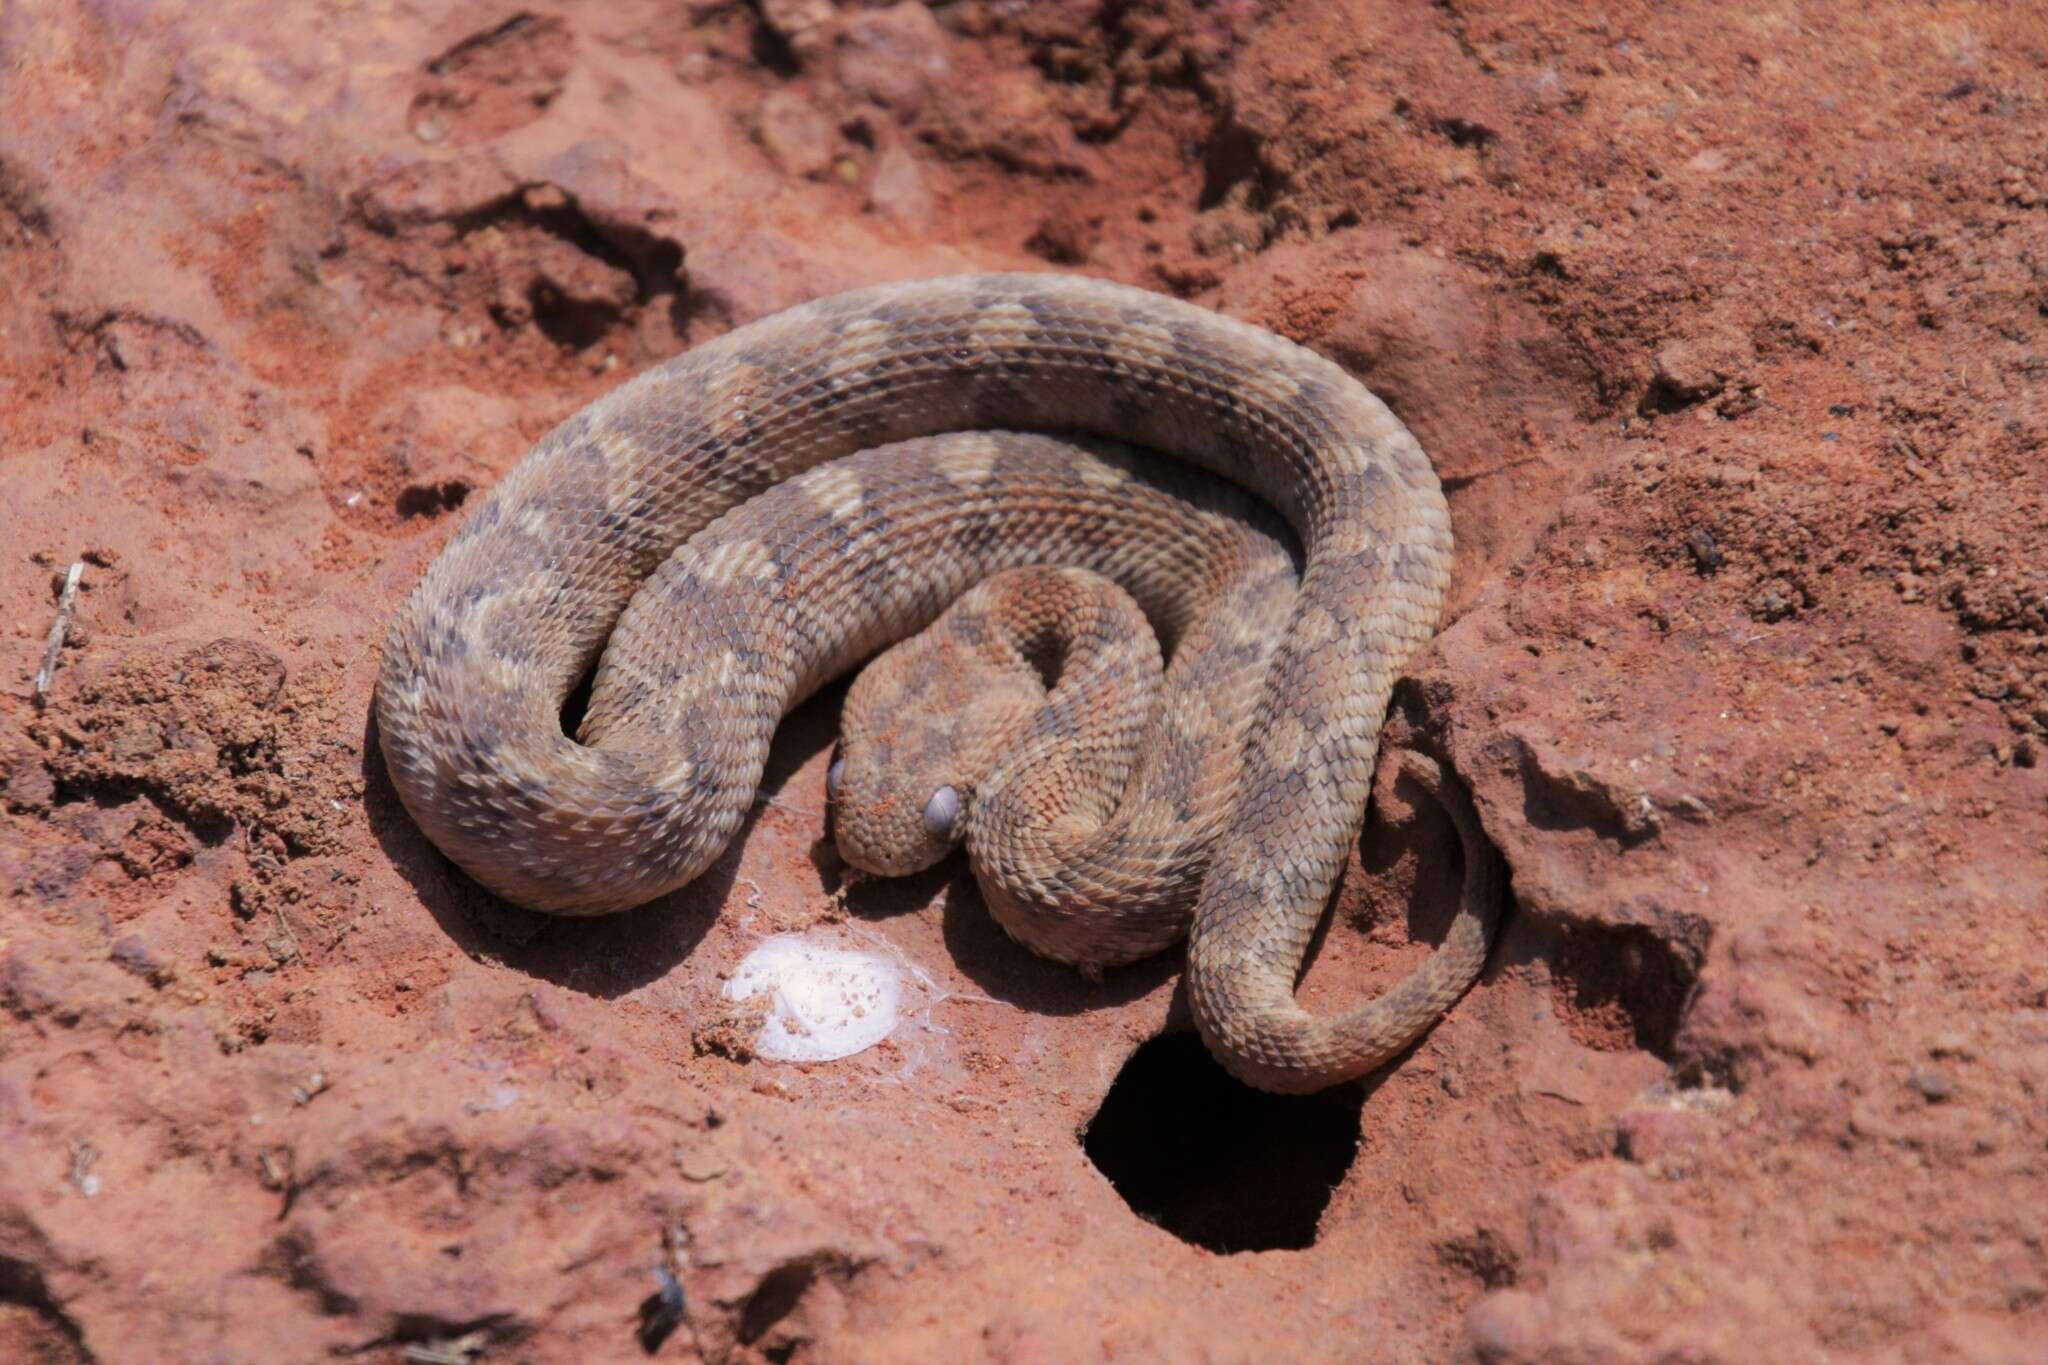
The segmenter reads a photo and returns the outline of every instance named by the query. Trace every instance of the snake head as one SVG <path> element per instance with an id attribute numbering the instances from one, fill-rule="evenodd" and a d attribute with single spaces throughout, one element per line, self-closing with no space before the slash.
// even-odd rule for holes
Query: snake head
<path id="1" fill-rule="evenodd" d="M 900 876 L 922 871 L 941 861 L 964 839 L 975 796 L 1001 758 L 1013 748 L 1044 700 L 1044 685 L 1035 675 L 979 645 L 973 622 L 956 608 L 931 629 L 880 654 L 857 678 L 842 710 L 841 745 L 827 778 L 836 844 L 847 862 L 870 873 Z"/>

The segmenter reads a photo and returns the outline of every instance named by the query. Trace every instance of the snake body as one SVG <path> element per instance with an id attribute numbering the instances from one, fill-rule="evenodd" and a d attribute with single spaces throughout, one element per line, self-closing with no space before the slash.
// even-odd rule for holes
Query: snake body
<path id="1" fill-rule="evenodd" d="M 875 458 L 876 475 L 895 480 L 924 460 L 943 468 L 1000 449 L 993 474 L 1005 495 L 986 512 L 950 512 L 951 534 L 998 550 L 1003 562 L 932 625 L 870 662 L 847 695 L 831 789 L 836 840 L 847 860 L 868 871 L 897 876 L 933 865 L 964 840 L 987 906 L 1009 934 L 1039 954 L 1095 971 L 1156 953 L 1181 938 L 1240 775 L 1239 745 L 1296 596 L 1297 574 L 1283 526 L 1243 492 L 1190 469 L 1148 465 L 1133 453 L 1003 433 L 942 439 Z M 1059 509 L 1047 525 L 1016 535 L 985 535 L 983 521 L 1000 507 Z M 751 520 L 782 504 L 780 488 L 736 513 Z M 951 575 L 946 566 L 916 565 L 919 580 Z M 895 485 L 879 482 L 870 496 L 893 503 Z"/>
<path id="2" fill-rule="evenodd" d="M 1456 931 L 1416 975 L 1376 1002 L 1325 1020 L 1294 1003 L 1294 979 L 1363 816 L 1380 727 L 1395 678 L 1436 627 L 1448 582 L 1452 547 L 1447 508 L 1426 455 L 1381 402 L 1334 365 L 1278 337 L 1184 303 L 1109 283 L 1064 276 L 986 274 L 886 285 L 804 305 L 748 325 L 644 374 L 565 420 L 475 505 L 400 611 L 387 638 L 376 707 L 380 742 L 395 789 L 430 839 L 485 886 L 533 908 L 582 915 L 630 907 L 684 884 L 718 857 L 751 801 L 774 725 L 785 709 L 867 653 L 930 622 L 977 576 L 1022 561 L 1000 544 L 1051 535 L 1080 509 L 1057 498 L 1018 499 L 1001 449 L 935 463 L 917 508 L 873 495 L 876 471 L 844 458 L 875 447 L 974 430 L 1058 431 L 1147 446 L 1242 485 L 1279 511 L 1303 548 L 1299 590 L 1240 735 L 1211 737 L 1235 750 L 1237 774 L 1192 911 L 1187 980 L 1193 1015 L 1215 1055 L 1242 1080 L 1276 1090 L 1310 1090 L 1373 1069 L 1415 1037 L 1469 981 L 1479 961 Z M 793 543 L 762 540 L 733 509 L 808 470 L 809 531 Z M 1468 803 L 1442 786 L 1467 847 L 1467 904 L 1498 877 L 1478 864 Z M 581 743 L 562 734 L 560 707 L 597 662 Z M 948 532 L 963 515 L 982 529 Z"/>

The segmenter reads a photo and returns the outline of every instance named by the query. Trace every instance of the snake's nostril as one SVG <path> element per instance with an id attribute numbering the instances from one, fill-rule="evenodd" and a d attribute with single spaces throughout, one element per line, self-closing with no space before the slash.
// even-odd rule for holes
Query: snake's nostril
<path id="1" fill-rule="evenodd" d="M 826 779 L 826 789 L 828 800 L 837 800 L 844 774 L 845 762 L 843 757 L 834 759 L 828 768 Z"/>
<path id="2" fill-rule="evenodd" d="M 960 813 L 961 803 L 957 792 L 951 785 L 939 787 L 932 795 L 923 811 L 923 824 L 928 834 L 937 837 L 945 837 L 950 833 Z"/>

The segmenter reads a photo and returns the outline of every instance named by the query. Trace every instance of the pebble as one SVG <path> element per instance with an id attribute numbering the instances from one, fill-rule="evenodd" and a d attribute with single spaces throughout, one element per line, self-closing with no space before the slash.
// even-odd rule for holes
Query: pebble
<path id="1" fill-rule="evenodd" d="M 1929 1047 L 1929 1055 L 1938 1058 L 1950 1057 L 1969 1061 L 1974 1055 L 1967 1037 L 1960 1032 L 1948 1031 L 1935 1036 Z"/>
<path id="2" fill-rule="evenodd" d="M 868 192 L 868 209 L 907 228 L 920 228 L 929 222 L 933 208 L 933 196 L 925 184 L 922 171 L 916 160 L 900 145 L 891 143 L 879 154 Z"/>
<path id="3" fill-rule="evenodd" d="M 913 112 L 925 103 L 934 82 L 946 76 L 951 66 L 945 51 L 947 37 L 925 4 L 905 2 L 887 9 L 862 15 L 849 23 L 843 34 L 838 69 L 841 84 L 903 115 Z"/>
<path id="4" fill-rule="evenodd" d="M 1931 1068 L 1913 1070 L 1905 1080 L 1908 1087 L 1920 1095 L 1930 1104 L 1943 1102 L 1952 1097 L 1956 1089 L 1955 1082 L 1946 1072 Z"/>
<path id="5" fill-rule="evenodd" d="M 830 168 L 838 152 L 839 136 L 831 121 L 805 98 L 789 90 L 776 90 L 764 97 L 757 113 L 754 131 L 755 140 L 779 169 L 792 176 L 809 177 L 820 175 Z"/>
<path id="6" fill-rule="evenodd" d="M 1710 573 L 1721 567 L 1726 558 L 1711 532 L 1702 527 L 1696 527 L 1687 533 L 1685 543 L 1699 570 L 1704 573 Z"/>

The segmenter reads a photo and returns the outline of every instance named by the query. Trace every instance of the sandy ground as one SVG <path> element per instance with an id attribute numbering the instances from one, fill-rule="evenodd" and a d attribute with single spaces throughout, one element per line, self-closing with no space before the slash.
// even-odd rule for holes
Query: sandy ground
<path id="1" fill-rule="evenodd" d="M 632 0 L 580 6 L 14 0 L 0 18 L 0 1075 L 0 1359 L 32 1361 L 1145 1360 L 2048 1361 L 2048 20 L 2027 4 L 1604 5 L 1150 0 L 894 4 Z M 1451 754 L 1512 868 L 1516 902 L 1485 979 L 1396 1067 L 1299 1108 L 1248 1104 L 1189 1045 L 1171 956 L 1089 984 L 1004 940 L 957 863 L 901 884 L 854 883 L 820 835 L 837 693 L 792 717 L 745 839 L 697 886 L 607 922 L 550 922 L 492 901 L 441 860 L 400 810 L 365 731 L 383 627 L 463 506 L 557 420 L 651 362 L 792 302 L 863 283 L 970 268 L 1075 269 L 1178 294 L 1281 331 L 1346 364 L 1414 426 L 1448 486 L 1461 548 L 1451 620 L 1398 699 L 1396 725 Z M 804 928 L 891 958 L 914 986 L 895 1034 L 852 1059 L 802 1068 L 752 1058 L 720 983 L 768 934 Z M 1302 992 L 1320 1009 L 1363 997 L 1416 961 L 1449 912 L 1456 845 L 1385 787 Z M 66 566 L 84 560 L 83 592 L 46 706 L 31 691 Z"/>

